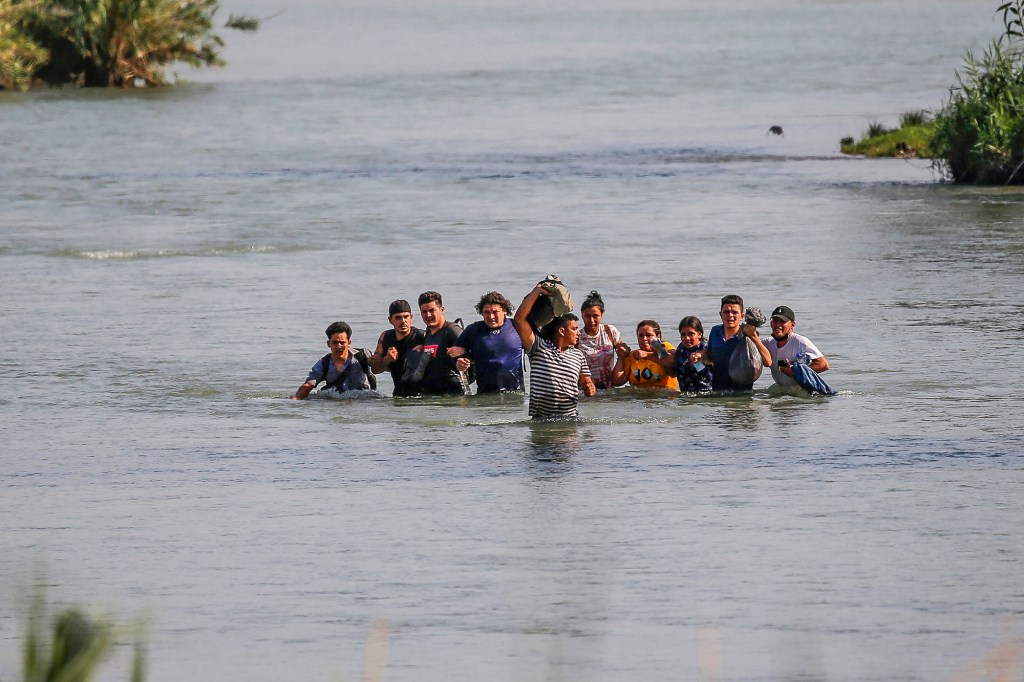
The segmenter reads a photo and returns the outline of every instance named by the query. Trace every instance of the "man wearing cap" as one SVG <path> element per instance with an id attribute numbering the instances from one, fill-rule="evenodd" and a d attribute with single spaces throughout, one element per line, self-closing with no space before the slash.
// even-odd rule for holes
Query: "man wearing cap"
<path id="1" fill-rule="evenodd" d="M 792 332 L 795 325 L 795 315 L 791 308 L 782 304 L 773 310 L 770 321 L 771 327 L 771 338 L 766 340 L 764 344 L 771 355 L 771 370 L 774 381 L 780 387 L 795 387 L 799 385 L 793 377 L 791 366 L 798 356 L 805 353 L 810 360 L 809 367 L 817 373 L 829 370 L 828 360 L 810 340 L 803 336 Z"/>
<path id="2" fill-rule="evenodd" d="M 416 386 L 406 386 L 402 379 L 405 368 L 405 359 L 412 348 L 423 344 L 425 337 L 424 331 L 412 326 L 413 316 L 411 306 L 407 300 L 395 300 L 390 304 L 388 319 L 393 328 L 384 332 L 380 335 L 376 349 L 368 362 L 374 374 L 379 374 L 387 370 L 391 373 L 394 384 L 393 395 L 397 397 L 416 394 Z"/>

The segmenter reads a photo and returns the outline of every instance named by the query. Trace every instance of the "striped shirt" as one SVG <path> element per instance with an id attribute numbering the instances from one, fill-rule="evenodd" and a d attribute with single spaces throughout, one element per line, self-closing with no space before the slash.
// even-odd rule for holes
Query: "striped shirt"
<path id="1" fill-rule="evenodd" d="M 581 376 L 591 376 L 585 355 L 578 348 L 570 347 L 561 352 L 550 342 L 535 335 L 534 345 L 530 348 L 528 355 L 531 365 L 528 415 L 534 418 L 565 417 L 577 417 L 578 391 L 579 380 Z"/>

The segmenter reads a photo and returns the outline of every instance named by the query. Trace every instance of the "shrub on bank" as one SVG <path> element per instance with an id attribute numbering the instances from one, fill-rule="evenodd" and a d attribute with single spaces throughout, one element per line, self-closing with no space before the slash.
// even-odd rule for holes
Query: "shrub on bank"
<path id="1" fill-rule="evenodd" d="M 27 2 L 15 4 L 10 0 L 0 0 L 0 87 L 17 87 L 23 89 L 28 87 L 32 81 L 36 69 L 46 62 L 50 52 L 30 38 L 21 28 L 38 2 Z"/>
<path id="2" fill-rule="evenodd" d="M 214 16 L 219 7 L 219 0 L 0 0 L 0 87 L 26 88 L 36 81 L 52 85 L 71 83 L 87 86 L 114 86 L 123 87 L 166 84 L 165 66 L 178 62 L 198 67 L 223 65 L 220 51 L 224 44 L 214 27 Z M 223 27 L 255 32 L 260 22 L 252 18 L 230 16 Z"/>
<path id="3" fill-rule="evenodd" d="M 958 85 L 951 89 L 949 104 L 937 115 L 934 143 L 937 154 L 945 164 L 951 179 L 957 182 L 981 184 L 1024 184 L 1021 166 L 1024 162 L 1024 58 L 1020 49 L 993 43 L 978 60 L 969 54 L 963 71 L 958 74 Z"/>
<path id="4" fill-rule="evenodd" d="M 870 156 L 914 156 L 934 159 L 935 164 L 954 182 L 982 184 L 1024 184 L 1024 0 L 1013 0 L 999 6 L 997 11 L 1002 13 L 1005 31 L 979 58 L 968 52 L 963 67 L 957 73 L 957 84 L 950 89 L 949 102 L 931 119 L 925 111 L 903 113 L 899 129 L 888 129 L 879 123 L 873 123 L 858 142 L 847 136 L 839 142 L 842 153 Z"/>
<path id="5" fill-rule="evenodd" d="M 951 88 L 949 102 L 937 115 L 934 142 L 935 153 L 942 160 L 952 180 L 957 182 L 981 184 L 1024 184 L 1024 176 L 1021 171 L 1024 164 L 1024 39 L 1024 0 L 1016 0 L 1000 5 L 1006 32 L 977 58 L 969 52 L 965 58 L 965 65 L 957 75 L 957 84 Z"/>

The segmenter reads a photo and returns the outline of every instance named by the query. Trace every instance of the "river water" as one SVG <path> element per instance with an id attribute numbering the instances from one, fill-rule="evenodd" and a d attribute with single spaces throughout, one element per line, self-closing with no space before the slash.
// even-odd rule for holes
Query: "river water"
<path id="1" fill-rule="evenodd" d="M 352 6 L 318 0 L 284 6 L 252 0 L 223 4 L 226 11 L 272 17 L 255 36 L 227 35 L 229 66 L 161 91 L 0 93 L 0 292 L 0 680 L 18 679 L 24 597 L 41 574 L 51 599 L 149 623 L 150 680 L 350 680 L 379 660 L 387 680 L 974 680 L 999 652 L 1007 679 L 1024 679 L 1024 543 L 1023 324 L 1024 193 L 943 185 L 926 162 L 840 158 L 837 140 L 907 111 L 941 106 L 965 50 L 982 48 L 1001 26 L 984 2 L 943 0 L 707 3 L 679 0 L 385 2 Z M 325 347 L 322 331 L 335 318 L 351 323 L 356 345 L 371 346 L 386 324 L 387 302 L 441 290 L 450 318 L 477 319 L 472 307 L 481 293 L 496 288 L 516 302 L 547 272 L 559 273 L 578 297 L 599 288 L 608 304 L 606 319 L 630 336 L 637 321 L 652 316 L 671 332 L 684 314 L 715 323 L 719 297 L 733 292 L 765 310 L 784 303 L 830 360 L 834 399 L 773 397 L 767 372 L 752 397 L 675 400 L 617 391 L 583 401 L 578 424 L 530 424 L 522 397 L 392 401 L 388 378 L 374 399 L 287 401 Z"/>

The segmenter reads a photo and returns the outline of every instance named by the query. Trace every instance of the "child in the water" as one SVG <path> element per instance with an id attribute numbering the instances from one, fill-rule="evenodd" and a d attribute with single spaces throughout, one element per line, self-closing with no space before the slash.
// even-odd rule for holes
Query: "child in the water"
<path id="1" fill-rule="evenodd" d="M 703 329 L 701 321 L 696 316 L 687 316 L 681 320 L 678 327 L 681 341 L 680 346 L 658 362 L 672 371 L 679 381 L 681 391 L 685 393 L 700 393 L 712 391 L 712 368 L 704 364 L 702 360 L 704 350 L 707 348 L 707 343 L 703 338 Z"/>

